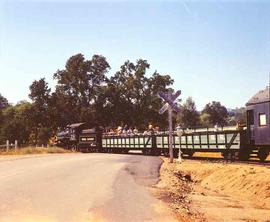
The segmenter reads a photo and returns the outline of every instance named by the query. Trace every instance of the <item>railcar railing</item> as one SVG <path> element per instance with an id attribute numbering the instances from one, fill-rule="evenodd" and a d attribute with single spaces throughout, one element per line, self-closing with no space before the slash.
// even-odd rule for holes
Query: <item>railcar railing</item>
<path id="1" fill-rule="evenodd" d="M 173 148 L 204 150 L 228 149 L 240 149 L 241 141 L 241 131 L 204 131 L 202 132 L 195 132 L 185 133 L 180 137 L 176 134 L 174 134 L 173 139 Z M 167 133 L 162 135 L 156 135 L 157 148 L 168 148 L 169 144 L 169 137 Z"/>
<path id="2" fill-rule="evenodd" d="M 126 136 L 120 135 L 103 135 L 102 142 L 102 147 L 105 148 L 119 148 L 136 149 L 149 148 L 153 148 L 153 139 L 156 137 L 152 135 L 139 135 L 135 134 L 133 135 L 124 135 Z"/>
<path id="3" fill-rule="evenodd" d="M 175 149 L 190 150 L 203 151 L 232 150 L 240 150 L 244 142 L 243 136 L 244 138 L 245 131 L 241 130 L 235 130 L 228 129 L 220 131 L 218 130 L 197 131 L 188 131 L 183 133 L 181 137 L 178 136 L 176 132 L 174 132 L 173 139 L 173 148 Z M 102 140 L 102 147 L 105 148 L 138 149 L 144 149 L 148 148 L 161 149 L 168 149 L 169 145 L 169 136 L 167 132 L 159 132 L 154 134 L 144 135 L 140 134 L 124 135 L 110 135 L 104 134 Z"/>

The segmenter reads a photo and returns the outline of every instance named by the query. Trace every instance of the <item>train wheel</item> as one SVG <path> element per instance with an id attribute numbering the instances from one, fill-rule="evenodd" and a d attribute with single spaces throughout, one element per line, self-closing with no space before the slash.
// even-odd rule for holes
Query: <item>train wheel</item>
<path id="1" fill-rule="evenodd" d="M 127 149 L 123 149 L 122 152 L 122 154 L 128 154 L 129 150 Z"/>
<path id="2" fill-rule="evenodd" d="M 72 152 L 74 152 L 79 151 L 78 147 L 77 147 L 74 143 L 71 147 Z"/>
<path id="3" fill-rule="evenodd" d="M 239 160 L 241 160 L 245 161 L 249 159 L 250 157 L 250 153 L 248 152 L 241 151 L 239 154 Z"/>
<path id="4" fill-rule="evenodd" d="M 265 160 L 269 154 L 269 151 L 268 150 L 263 148 L 259 148 L 258 155 L 258 159 L 259 157 L 260 161 L 265 161 Z"/>
<path id="5" fill-rule="evenodd" d="M 163 153 L 165 157 L 169 157 L 169 151 L 164 151 Z"/>
<path id="6" fill-rule="evenodd" d="M 229 158 L 229 153 L 227 152 L 223 152 L 225 153 L 222 153 L 223 158 L 226 160 L 230 159 Z"/>
<path id="7" fill-rule="evenodd" d="M 143 155 L 150 155 L 150 153 L 148 149 L 143 149 L 142 151 Z"/>
<path id="8" fill-rule="evenodd" d="M 235 152 L 226 152 L 222 153 L 222 155 L 223 156 L 225 160 L 229 160 L 234 161 L 236 157 L 236 156 Z"/>

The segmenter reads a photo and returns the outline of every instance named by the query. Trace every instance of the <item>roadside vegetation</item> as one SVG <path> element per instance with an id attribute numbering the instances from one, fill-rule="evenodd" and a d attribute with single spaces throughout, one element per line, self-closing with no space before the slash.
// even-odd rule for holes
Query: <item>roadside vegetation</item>
<path id="1" fill-rule="evenodd" d="M 25 147 L 25 148 L 11 149 L 8 151 L 0 150 L 0 155 L 19 155 L 36 154 L 48 154 L 65 153 L 70 153 L 73 151 L 68 150 L 58 147 L 51 147 L 47 148 L 41 147 Z"/>

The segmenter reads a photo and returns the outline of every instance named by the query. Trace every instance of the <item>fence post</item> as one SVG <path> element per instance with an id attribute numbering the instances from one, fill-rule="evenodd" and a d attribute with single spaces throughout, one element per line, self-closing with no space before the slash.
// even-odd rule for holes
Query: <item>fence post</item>
<path id="1" fill-rule="evenodd" d="M 18 141 L 16 139 L 15 141 L 15 151 L 17 151 L 18 145 Z"/>
<path id="2" fill-rule="evenodd" d="M 6 143 L 6 152 L 10 151 L 9 150 L 9 140 L 7 140 Z"/>

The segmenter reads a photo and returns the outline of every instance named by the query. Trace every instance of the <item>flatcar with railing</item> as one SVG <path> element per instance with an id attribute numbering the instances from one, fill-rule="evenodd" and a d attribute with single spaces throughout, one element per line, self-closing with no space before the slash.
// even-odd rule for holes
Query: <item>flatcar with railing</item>
<path id="1" fill-rule="evenodd" d="M 179 149 L 182 154 L 190 157 L 196 152 L 219 152 L 227 159 L 237 159 L 246 160 L 253 156 L 257 157 L 262 161 L 266 159 L 269 154 L 270 148 L 270 122 L 269 118 L 270 110 L 269 88 L 259 92 L 250 99 L 246 105 L 247 109 L 247 123 L 246 127 L 230 127 L 206 129 L 199 129 L 180 132 L 175 131 L 173 137 L 173 153 L 176 158 L 179 154 Z M 144 154 L 149 155 L 169 155 L 169 136 L 168 132 L 154 132 L 152 131 L 147 134 L 139 134 L 141 133 L 114 135 L 102 133 L 99 127 L 95 127 L 90 129 L 86 128 L 87 124 L 81 123 L 69 125 L 66 130 L 58 134 L 58 142 L 83 152 L 97 152 L 120 153 L 127 153 L 131 151 L 140 151 Z"/>

